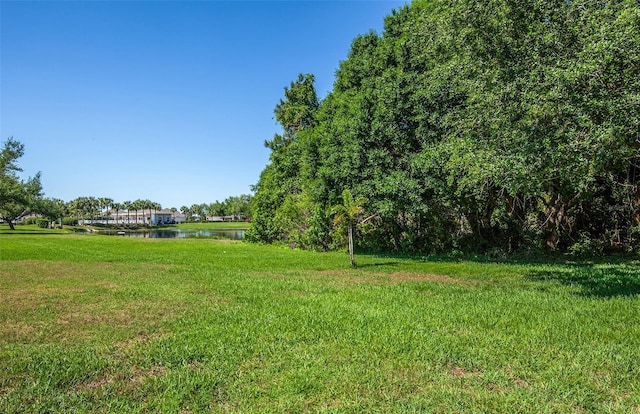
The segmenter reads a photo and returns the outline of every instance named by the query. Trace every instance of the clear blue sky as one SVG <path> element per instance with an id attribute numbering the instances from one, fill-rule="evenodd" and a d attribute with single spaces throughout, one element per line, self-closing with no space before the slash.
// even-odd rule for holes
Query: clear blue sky
<path id="1" fill-rule="evenodd" d="M 287 86 L 301 73 L 314 73 L 319 97 L 324 98 L 331 89 L 339 62 L 346 58 L 352 39 L 371 30 L 382 33 L 384 17 L 406 1 L 234 1 L 104 1 L 4 1 L 0 1 L 0 141 L 13 137 L 25 145 L 25 156 L 18 160 L 26 178 L 41 170 L 45 195 L 69 201 L 80 196 L 110 197 L 119 202 L 145 198 L 169 207 L 221 201 L 230 196 L 250 193 L 250 185 L 255 184 L 270 155 L 262 143 L 280 131 L 272 112 Z"/>

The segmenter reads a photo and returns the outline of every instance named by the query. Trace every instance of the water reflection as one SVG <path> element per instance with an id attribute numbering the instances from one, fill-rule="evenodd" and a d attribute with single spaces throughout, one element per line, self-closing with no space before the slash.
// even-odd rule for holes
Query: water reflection
<path id="1" fill-rule="evenodd" d="M 102 234 L 141 238 L 208 238 L 219 239 L 242 240 L 244 236 L 245 229 L 148 229 L 128 232 L 118 231 L 107 231 L 101 232 Z"/>

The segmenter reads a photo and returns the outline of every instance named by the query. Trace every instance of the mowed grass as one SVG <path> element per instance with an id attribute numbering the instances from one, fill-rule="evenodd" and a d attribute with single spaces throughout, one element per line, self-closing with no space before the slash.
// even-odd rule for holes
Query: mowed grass
<path id="1" fill-rule="evenodd" d="M 0 234 L 0 412 L 169 412 L 173 413 L 356 412 L 498 412 L 511 413 L 640 412 L 640 262 L 631 260 L 608 263 L 494 263 L 414 260 L 359 255 L 359 268 L 350 269 L 346 253 L 315 253 L 235 242 L 198 239 L 142 239 L 70 234 Z"/>

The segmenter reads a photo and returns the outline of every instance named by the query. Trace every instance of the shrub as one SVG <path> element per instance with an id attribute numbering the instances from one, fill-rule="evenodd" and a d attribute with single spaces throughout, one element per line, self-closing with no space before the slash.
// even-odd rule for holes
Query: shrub
<path id="1" fill-rule="evenodd" d="M 48 228 L 50 223 L 48 219 L 37 219 L 36 222 L 37 226 L 41 228 Z"/>
<path id="2" fill-rule="evenodd" d="M 28 217 L 23 220 L 23 224 L 27 225 L 31 225 L 36 224 L 39 219 L 38 217 Z"/>
<path id="3" fill-rule="evenodd" d="M 64 218 L 63 219 L 63 225 L 68 226 L 75 226 L 78 224 L 78 220 L 76 218 L 70 217 L 66 217 Z"/>
<path id="4" fill-rule="evenodd" d="M 594 238 L 586 232 L 580 232 L 577 240 L 574 244 L 569 247 L 569 251 L 573 256 L 582 257 L 586 257 L 597 256 L 601 255 L 606 252 L 606 244 L 603 240 Z"/>

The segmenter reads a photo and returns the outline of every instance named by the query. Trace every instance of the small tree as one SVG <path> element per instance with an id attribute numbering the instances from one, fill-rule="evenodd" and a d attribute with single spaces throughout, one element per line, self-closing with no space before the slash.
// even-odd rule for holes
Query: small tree
<path id="1" fill-rule="evenodd" d="M 66 206 L 63 200 L 52 198 L 43 198 L 37 205 L 34 210 L 38 213 L 44 216 L 47 220 L 47 228 L 51 222 L 59 221 L 62 226 L 62 220 L 66 214 L 67 210 Z"/>
<path id="2" fill-rule="evenodd" d="M 353 234 L 355 226 L 357 226 L 364 210 L 364 204 L 366 204 L 368 200 L 363 197 L 358 197 L 354 200 L 353 196 L 349 190 L 345 189 L 342 194 L 343 203 L 332 208 L 332 214 L 334 217 L 334 224 L 345 229 L 346 226 L 348 237 L 348 244 L 351 266 L 356 268 L 356 263 L 354 257 L 354 251 Z"/>

